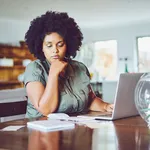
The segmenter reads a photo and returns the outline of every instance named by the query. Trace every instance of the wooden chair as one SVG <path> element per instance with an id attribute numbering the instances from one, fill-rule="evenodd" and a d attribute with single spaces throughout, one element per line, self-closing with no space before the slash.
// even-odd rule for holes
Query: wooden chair
<path id="1" fill-rule="evenodd" d="M 19 88 L 17 89 L 5 90 L 1 90 L 0 93 L 0 122 L 3 122 L 12 120 L 21 119 L 25 117 L 27 102 L 27 98 L 26 93 L 24 88 Z"/>

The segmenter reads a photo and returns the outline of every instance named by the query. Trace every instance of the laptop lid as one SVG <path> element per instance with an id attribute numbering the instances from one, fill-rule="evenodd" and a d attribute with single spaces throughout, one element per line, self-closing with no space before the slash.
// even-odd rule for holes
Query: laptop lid
<path id="1" fill-rule="evenodd" d="M 114 104 L 114 110 L 112 114 L 112 120 L 122 118 L 133 116 L 135 116 L 139 114 L 137 110 L 135 105 L 134 96 L 136 85 L 140 78 L 143 74 L 144 73 L 122 73 L 120 75 L 116 91 L 115 99 Z"/>
<path id="2" fill-rule="evenodd" d="M 119 80 L 117 85 L 115 97 L 114 102 L 114 109 L 112 113 L 113 114 L 111 114 L 107 112 L 91 112 L 85 115 L 81 115 L 77 117 L 92 117 L 94 119 L 112 120 L 128 117 L 137 115 L 139 114 L 136 108 L 134 100 L 134 93 L 136 85 L 140 78 L 143 74 L 144 73 L 121 73 L 119 77 Z"/>

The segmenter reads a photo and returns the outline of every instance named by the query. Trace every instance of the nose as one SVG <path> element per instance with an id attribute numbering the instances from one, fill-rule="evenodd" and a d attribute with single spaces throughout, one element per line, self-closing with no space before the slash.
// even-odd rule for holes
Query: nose
<path id="1" fill-rule="evenodd" d="M 54 45 L 53 49 L 53 53 L 58 53 L 59 51 L 56 45 L 55 47 Z"/>

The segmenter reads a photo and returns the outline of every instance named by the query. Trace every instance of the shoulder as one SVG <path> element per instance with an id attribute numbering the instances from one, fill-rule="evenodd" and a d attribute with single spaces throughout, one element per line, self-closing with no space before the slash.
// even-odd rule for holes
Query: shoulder
<path id="1" fill-rule="evenodd" d="M 26 70 L 31 69 L 29 70 L 33 69 L 31 70 L 38 69 L 42 69 L 43 67 L 43 65 L 42 60 L 41 62 L 38 58 L 37 60 L 35 60 L 31 62 L 27 65 Z"/>
<path id="2" fill-rule="evenodd" d="M 41 62 L 41 61 L 37 59 L 38 60 L 31 61 L 27 66 L 27 67 L 32 66 L 40 66 Z"/>
<path id="3" fill-rule="evenodd" d="M 25 71 L 25 75 L 29 76 L 27 75 L 31 74 L 33 74 L 31 75 L 36 74 L 41 74 L 44 70 L 44 68 L 41 61 L 37 59 L 38 60 L 35 60 L 31 62 L 26 66 Z"/>
<path id="4" fill-rule="evenodd" d="M 45 82 L 44 70 L 40 60 L 35 60 L 31 62 L 27 65 L 27 66 L 24 73 L 24 82 L 25 86 L 28 82 L 36 81 L 39 81 L 45 86 L 46 83 Z"/>
<path id="5" fill-rule="evenodd" d="M 79 74 L 81 74 L 81 71 L 84 75 L 84 73 L 90 77 L 90 75 L 88 69 L 84 63 L 74 60 L 72 60 L 71 63 L 72 66 L 76 73 L 77 72 Z"/>
<path id="6" fill-rule="evenodd" d="M 82 70 L 87 70 L 87 67 L 81 62 L 75 60 L 71 60 L 71 65 L 76 68 L 78 68 Z"/>

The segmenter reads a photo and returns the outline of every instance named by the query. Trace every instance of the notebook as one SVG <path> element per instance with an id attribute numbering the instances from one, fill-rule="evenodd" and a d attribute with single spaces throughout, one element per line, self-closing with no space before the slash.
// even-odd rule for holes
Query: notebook
<path id="1" fill-rule="evenodd" d="M 114 102 L 114 108 L 112 114 L 111 114 L 108 112 L 90 112 L 87 114 L 83 115 L 79 115 L 78 117 L 87 118 L 92 118 L 97 120 L 101 119 L 106 120 L 114 120 L 127 117 L 134 116 L 138 115 L 139 114 L 136 108 L 134 100 L 134 93 L 136 85 L 140 78 L 143 73 L 122 73 L 121 75 L 120 73 L 119 80 L 117 85 L 116 92 Z"/>
<path id="2" fill-rule="evenodd" d="M 39 120 L 35 121 L 27 122 L 27 127 L 30 128 L 37 130 L 46 131 L 54 131 L 67 129 L 71 129 L 75 127 L 75 124 L 71 122 L 62 121 L 58 120 Z"/>

